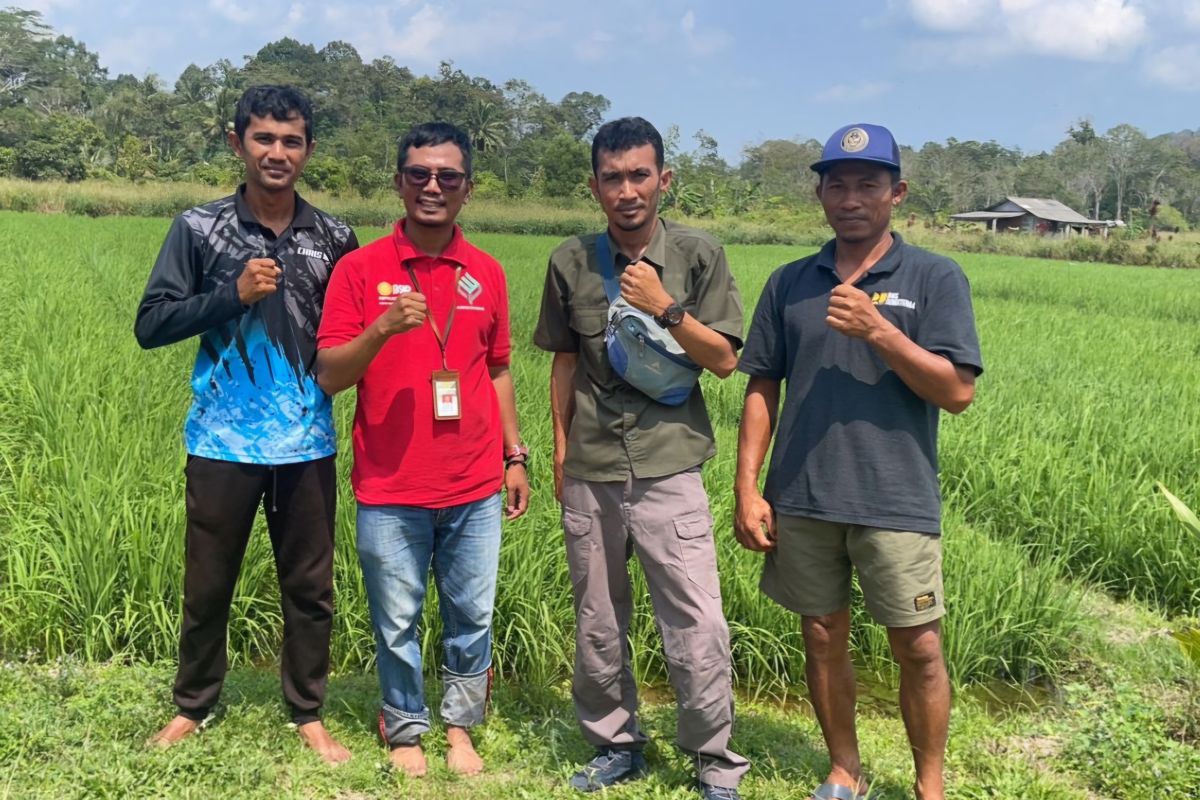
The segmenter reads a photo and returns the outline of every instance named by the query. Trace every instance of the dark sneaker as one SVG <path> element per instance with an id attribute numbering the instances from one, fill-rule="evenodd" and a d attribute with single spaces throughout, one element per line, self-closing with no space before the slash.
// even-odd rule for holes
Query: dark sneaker
<path id="1" fill-rule="evenodd" d="M 701 781 L 699 784 L 700 792 L 704 800 L 741 800 L 741 796 L 736 788 L 722 787 L 712 785 Z"/>
<path id="2" fill-rule="evenodd" d="M 646 766 L 644 756 L 640 750 L 620 750 L 609 748 L 598 749 L 597 755 L 570 779 L 569 783 L 572 788 L 584 792 L 593 792 L 620 783 L 642 777 Z"/>

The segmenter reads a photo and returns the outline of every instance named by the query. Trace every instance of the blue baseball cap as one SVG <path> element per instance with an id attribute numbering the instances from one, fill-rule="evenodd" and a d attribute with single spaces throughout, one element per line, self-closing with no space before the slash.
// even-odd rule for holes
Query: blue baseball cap
<path id="1" fill-rule="evenodd" d="M 811 169 L 818 173 L 823 173 L 839 161 L 865 161 L 879 164 L 900 171 L 900 155 L 899 148 L 891 132 L 883 126 L 863 123 L 858 123 L 845 126 L 839 129 L 829 138 L 824 147 L 821 160 L 811 165 Z"/>

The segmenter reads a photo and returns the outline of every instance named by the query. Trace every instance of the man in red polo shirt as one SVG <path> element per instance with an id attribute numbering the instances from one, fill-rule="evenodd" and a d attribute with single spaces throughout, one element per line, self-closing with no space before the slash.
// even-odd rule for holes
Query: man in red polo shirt
<path id="1" fill-rule="evenodd" d="M 491 629 L 501 529 L 501 485 L 506 493 L 505 519 L 515 519 L 525 512 L 528 503 L 527 450 L 520 444 L 513 383 L 509 369 L 510 339 L 505 275 L 496 260 L 467 242 L 455 221 L 470 192 L 471 148 L 466 134 L 448 123 L 427 123 L 413 128 L 400 144 L 395 184 L 406 208 L 393 233 L 341 260 L 330 281 L 318 338 L 317 378 L 329 395 L 357 384 L 352 481 L 358 503 L 357 542 L 377 644 L 378 672 L 383 695 L 379 729 L 391 749 L 391 763 L 413 777 L 426 773 L 421 736 L 429 730 L 429 712 L 424 702 L 420 641 L 417 635 L 431 561 L 445 630 L 441 716 L 447 727 L 447 766 L 464 775 L 483 770 L 467 730 L 483 720 L 489 688 Z"/>

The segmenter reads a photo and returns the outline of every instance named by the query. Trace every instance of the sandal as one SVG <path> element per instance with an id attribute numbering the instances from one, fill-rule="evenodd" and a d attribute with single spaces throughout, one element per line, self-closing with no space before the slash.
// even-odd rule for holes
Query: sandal
<path id="1" fill-rule="evenodd" d="M 826 782 L 820 785 L 812 794 L 810 800 L 866 800 L 867 796 L 867 790 L 856 794 L 852 788 L 848 786 Z"/>

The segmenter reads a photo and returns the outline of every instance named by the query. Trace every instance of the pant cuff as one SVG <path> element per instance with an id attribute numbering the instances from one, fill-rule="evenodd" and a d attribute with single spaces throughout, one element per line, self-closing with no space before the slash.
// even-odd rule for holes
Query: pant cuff
<path id="1" fill-rule="evenodd" d="M 479 672 L 467 675 L 455 673 L 443 666 L 442 673 L 444 693 L 440 711 L 444 723 L 451 726 L 469 728 L 479 724 L 483 721 L 490 696 L 492 679 L 492 670 L 490 666 Z"/>
<path id="2" fill-rule="evenodd" d="M 186 709 L 177 707 L 177 713 L 182 716 L 194 722 L 202 722 L 211 714 L 211 708 L 199 709 Z"/>
<path id="3" fill-rule="evenodd" d="M 298 726 L 321 720 L 321 718 L 319 710 L 307 711 L 301 711 L 293 709 L 291 715 L 292 723 Z"/>
<path id="4" fill-rule="evenodd" d="M 714 786 L 733 789 L 737 788 L 742 778 L 749 769 L 749 762 L 737 754 L 729 753 L 731 759 L 721 759 L 693 754 L 697 769 L 698 780 Z"/>
<path id="5" fill-rule="evenodd" d="M 383 702 L 379 716 L 379 730 L 381 738 L 391 747 L 417 744 L 421 736 L 430 730 L 428 708 L 423 708 L 421 712 L 414 713 L 402 711 Z"/>

